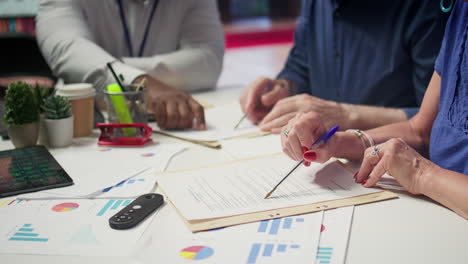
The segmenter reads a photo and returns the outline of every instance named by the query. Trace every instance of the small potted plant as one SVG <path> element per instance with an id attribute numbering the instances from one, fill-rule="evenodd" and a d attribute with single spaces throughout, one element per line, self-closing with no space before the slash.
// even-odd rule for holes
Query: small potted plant
<path id="1" fill-rule="evenodd" d="M 72 113 L 71 104 L 67 98 L 60 96 L 56 95 L 52 95 L 45 99 L 42 107 L 44 111 L 44 117 L 45 125 L 48 141 L 50 147 L 65 147 L 71 145 L 73 136 L 73 117 Z"/>
<path id="2" fill-rule="evenodd" d="M 24 82 L 15 82 L 8 85 L 5 97 L 4 114 L 4 123 L 7 127 L 9 136 L 12 140 L 13 144 L 16 148 L 31 146 L 36 145 L 38 137 L 38 132 L 39 128 L 38 123 L 38 112 L 36 102 L 30 85 Z"/>
<path id="3" fill-rule="evenodd" d="M 43 105 L 46 98 L 50 95 L 53 90 L 52 88 L 47 87 L 36 84 L 35 88 L 31 90 L 33 90 L 33 92 L 38 110 L 39 116 L 39 129 L 38 144 L 48 146 L 48 139 L 46 130 L 45 125 L 44 110 Z"/>

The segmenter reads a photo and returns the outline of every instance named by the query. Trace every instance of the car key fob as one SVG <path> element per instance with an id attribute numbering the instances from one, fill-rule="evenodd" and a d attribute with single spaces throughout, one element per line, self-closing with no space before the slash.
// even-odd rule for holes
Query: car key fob
<path id="1" fill-rule="evenodd" d="M 120 211 L 111 217 L 109 220 L 110 227 L 114 229 L 127 229 L 131 228 L 135 226 L 142 221 L 154 211 L 158 208 L 164 203 L 164 199 L 162 195 L 153 193 L 149 193 L 138 197 L 132 202 Z"/>

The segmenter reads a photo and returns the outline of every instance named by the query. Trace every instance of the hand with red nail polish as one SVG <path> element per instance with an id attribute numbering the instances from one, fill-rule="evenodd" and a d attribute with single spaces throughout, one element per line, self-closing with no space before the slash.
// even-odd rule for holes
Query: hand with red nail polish
<path id="1" fill-rule="evenodd" d="M 322 163 L 327 161 L 335 153 L 336 145 L 336 140 L 334 135 L 325 143 L 313 145 L 313 143 L 323 135 L 329 133 L 321 119 L 319 114 L 312 112 L 308 113 L 298 113 L 286 126 L 282 128 L 281 139 L 283 151 L 286 154 L 291 158 L 297 161 L 304 160 L 304 164 L 307 166 L 306 162 L 317 162 Z"/>

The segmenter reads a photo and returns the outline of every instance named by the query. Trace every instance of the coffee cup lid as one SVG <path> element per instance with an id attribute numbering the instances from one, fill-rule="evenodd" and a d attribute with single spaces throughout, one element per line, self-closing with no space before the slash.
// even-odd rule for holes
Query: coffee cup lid
<path id="1" fill-rule="evenodd" d="M 82 98 L 94 97 L 96 93 L 94 88 L 92 84 L 84 83 L 78 83 L 76 84 L 69 84 L 61 86 L 56 88 L 56 94 L 62 96 L 66 97 L 71 100 L 84 99 Z"/>

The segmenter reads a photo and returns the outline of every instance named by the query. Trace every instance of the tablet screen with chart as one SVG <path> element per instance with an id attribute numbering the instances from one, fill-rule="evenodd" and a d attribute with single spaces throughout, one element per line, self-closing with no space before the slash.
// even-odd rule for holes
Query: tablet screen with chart
<path id="1" fill-rule="evenodd" d="M 0 151 L 0 197 L 4 197 L 47 189 L 68 186 L 73 184 L 73 181 L 70 177 L 44 146 L 29 147 L 3 151 Z"/>

